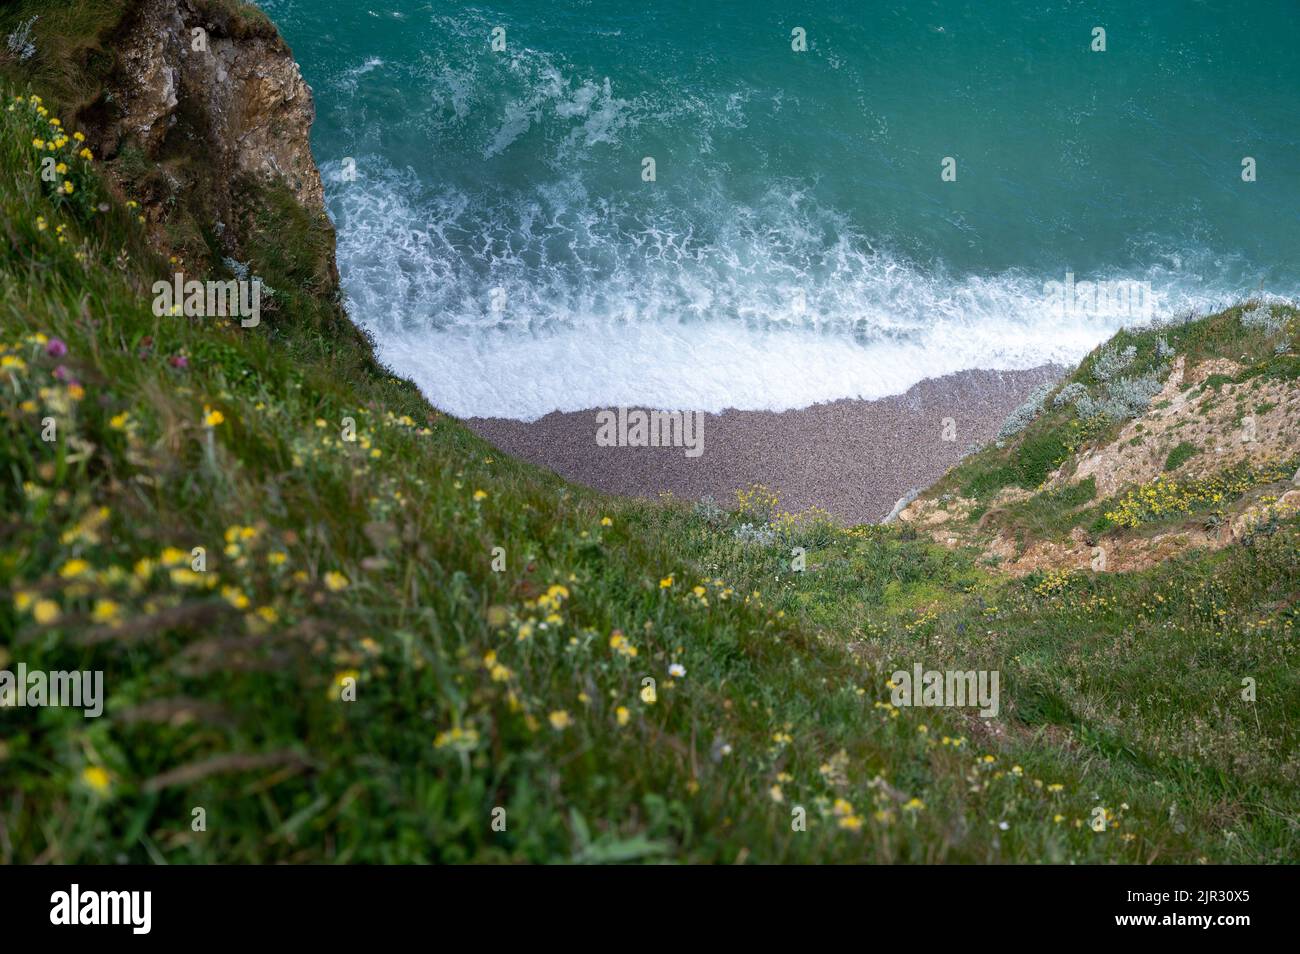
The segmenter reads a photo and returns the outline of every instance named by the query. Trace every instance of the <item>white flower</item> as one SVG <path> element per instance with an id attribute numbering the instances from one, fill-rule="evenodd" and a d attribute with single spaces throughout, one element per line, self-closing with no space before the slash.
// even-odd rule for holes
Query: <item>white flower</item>
<path id="1" fill-rule="evenodd" d="M 686 674 L 685 668 L 681 664 L 675 663 L 670 665 L 668 671 L 670 676 L 674 678 L 684 678 Z"/>

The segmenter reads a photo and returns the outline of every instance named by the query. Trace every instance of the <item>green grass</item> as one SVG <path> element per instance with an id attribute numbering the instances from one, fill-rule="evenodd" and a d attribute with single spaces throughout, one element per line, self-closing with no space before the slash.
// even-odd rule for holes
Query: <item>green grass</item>
<path id="1" fill-rule="evenodd" d="M 1235 380 L 1239 383 L 1258 377 L 1285 382 L 1292 382 L 1300 380 L 1300 356 L 1286 354 L 1274 356 L 1265 361 L 1253 365 L 1242 372 Z"/>
<path id="2" fill-rule="evenodd" d="M 1226 517 L 1229 506 L 1258 490 L 1273 485 L 1281 492 L 1300 460 L 1294 457 L 1287 460 L 1257 465 L 1239 463 L 1213 473 L 1187 479 L 1168 478 L 1162 474 L 1155 482 L 1129 489 L 1095 508 L 1103 514 L 1093 528 L 1099 532 L 1118 527 L 1165 526 L 1195 514 L 1208 514 L 1216 524 Z"/>
<path id="3" fill-rule="evenodd" d="M 743 545 L 732 532 L 752 511 L 715 514 L 679 503 L 608 499 L 499 454 L 382 369 L 337 304 L 330 231 L 283 192 L 246 182 L 252 269 L 278 291 L 260 326 L 152 314 L 150 285 L 173 268 L 123 201 L 151 170 L 137 157 L 106 171 L 96 162 L 71 164 L 72 196 L 58 196 L 37 177 L 32 138 L 50 134 L 27 100 L 0 112 L 0 505 L 0 652 L 7 667 L 104 670 L 109 704 L 101 720 L 58 708 L 5 710 L 0 748 L 0 862 L 821 861 L 1282 861 L 1297 855 L 1295 636 L 1300 533 L 1293 519 L 1226 553 L 1179 560 L 1141 574 L 1007 579 L 904 528 L 838 528 L 819 518 L 778 522 L 778 545 Z M 929 668 L 992 669 L 1002 673 L 1001 735 L 965 710 L 893 708 L 888 674 L 918 662 Z M 1046 415 L 1000 459 L 1015 483 L 1038 483 L 1078 434 L 1065 415 Z M 1063 490 L 1027 524 L 1045 533 L 1060 508 L 1088 508 L 1096 490 L 1086 482 Z M 808 548 L 808 570 L 791 571 L 792 547 Z M 1239 699 L 1244 677 L 1257 680 L 1257 702 Z M 807 810 L 807 831 L 792 831 L 792 809 Z M 58 440 L 41 439 L 45 418 L 56 420 Z M 191 830 L 195 808 L 206 810 L 206 831 Z M 204 548 L 204 571 L 191 571 L 193 548 Z M 344 418 L 354 419 L 358 441 L 343 440 Z M 506 809 L 506 831 L 493 830 L 494 809 Z M 1109 820 L 1103 833 L 1090 828 L 1099 807 Z"/>
<path id="4" fill-rule="evenodd" d="M 0 34 L 6 35 L 36 17 L 31 32 L 37 53 L 24 66 L 25 75 L 46 97 L 78 110 L 90 108 L 99 94 L 99 79 L 111 69 L 115 60 L 112 38 L 123 20 L 124 8 L 123 0 L 80 0 L 74 3 L 62 3 L 55 0 L 17 0 L 0 10 Z"/>
<path id="5" fill-rule="evenodd" d="M 1183 441 L 1173 448 L 1168 454 L 1163 468 L 1166 473 L 1176 469 L 1199 452 L 1199 448 L 1191 442 Z"/>
<path id="6" fill-rule="evenodd" d="M 990 448 L 961 464 L 938 486 L 959 488 L 964 496 L 985 500 L 1006 487 L 1036 489 L 1067 459 L 1078 439 L 1078 422 L 1070 420 L 1063 414 L 1047 414 L 1033 422 L 1020 437 L 1005 448 Z"/>
<path id="7" fill-rule="evenodd" d="M 1072 528 L 1089 522 L 1089 515 L 1095 512 L 1100 515 L 1102 507 L 1093 503 L 1097 493 L 1095 478 L 1090 477 L 1076 483 L 1064 485 L 1003 506 L 992 516 L 988 518 L 989 525 L 1005 532 L 1021 542 L 1032 540 L 1064 540 Z"/>
<path id="8" fill-rule="evenodd" d="M 122 32 L 131 28 L 130 17 L 144 5 L 137 0 L 10 0 L 0 12 L 0 34 L 7 36 L 19 26 L 37 17 L 31 31 L 37 54 L 24 65 L 23 76 L 49 99 L 65 104 L 69 112 L 86 110 L 93 114 L 104 107 L 99 101 L 104 79 L 116 67 Z M 253 3 L 242 0 L 190 0 L 206 21 L 226 35 L 276 37 L 277 33 L 269 18 Z"/>
<path id="9" fill-rule="evenodd" d="M 1258 376 L 1288 382 L 1300 379 L 1300 356 L 1274 354 L 1274 344 L 1284 335 L 1300 326 L 1300 312 L 1288 305 L 1274 305 L 1274 314 L 1282 320 L 1283 331 L 1270 338 L 1263 329 L 1242 327 L 1239 316 L 1255 304 L 1248 301 L 1216 314 L 1153 329 L 1123 330 L 1087 357 L 1074 372 L 1065 378 L 1045 403 L 1043 412 L 1022 433 L 1011 440 L 988 446 L 967 458 L 935 486 L 933 492 L 957 492 L 984 502 L 1009 486 L 1033 491 L 1071 454 L 1083 447 L 1100 445 L 1114 440 L 1125 423 L 1100 417 L 1082 420 L 1071 404 L 1055 408 L 1052 398 L 1069 384 L 1085 385 L 1095 397 L 1102 388 L 1092 372 L 1105 346 L 1121 351 L 1132 346 L 1136 357 L 1121 373 L 1126 377 L 1169 371 L 1171 357 L 1159 349 L 1162 339 L 1175 356 L 1182 356 L 1188 369 L 1205 360 L 1224 357 L 1246 366 L 1239 374 L 1213 373 L 1200 385 L 1205 390 L 1216 390 L 1226 383 L 1238 383 Z"/>

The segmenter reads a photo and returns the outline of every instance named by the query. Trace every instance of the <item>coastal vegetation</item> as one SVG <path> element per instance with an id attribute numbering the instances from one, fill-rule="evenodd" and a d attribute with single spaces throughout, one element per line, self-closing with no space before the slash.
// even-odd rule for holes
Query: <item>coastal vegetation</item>
<path id="1" fill-rule="evenodd" d="M 83 142 L 79 121 L 105 68 L 95 55 L 116 3 L 68 4 L 58 56 L 7 68 L 0 121 L 0 669 L 103 670 L 108 699 L 102 719 L 60 708 L 0 708 L 0 862 L 1283 862 L 1300 853 L 1300 679 L 1296 665 L 1300 518 L 1284 501 L 1300 443 L 1275 456 L 1263 422 L 1258 460 L 1195 472 L 1215 455 L 1185 451 L 1170 422 L 1151 451 L 1156 477 L 1107 491 L 1075 469 L 1153 414 L 1171 375 L 1218 361 L 1225 370 L 1177 390 L 1214 422 L 1286 414 L 1300 360 L 1280 344 L 1300 329 L 1291 307 L 1255 302 L 1159 329 L 1123 332 L 1080 365 L 1017 432 L 971 456 L 890 526 L 841 527 L 821 513 L 788 514 L 765 488 L 744 488 L 723 504 L 604 497 L 498 453 L 381 366 L 340 305 L 329 223 L 276 182 L 240 181 L 245 267 L 273 290 L 260 325 L 154 312 L 150 289 L 178 269 L 221 280 L 232 276 L 199 195 L 159 221 L 142 208 L 168 170 L 128 148 L 107 163 Z M 1251 506 L 1256 519 L 1223 545 L 1185 545 L 1130 571 L 1044 561 L 1025 572 L 1008 567 L 1026 548 L 1080 531 L 1103 543 L 1214 516 L 1228 525 Z M 1001 672 L 1000 714 L 894 705 L 891 674 L 914 667 Z M 1131 415 L 1079 414 L 1079 402 L 1123 399 L 1117 380 L 1160 384 Z M 921 520 L 961 496 L 964 519 Z M 994 532 L 1015 542 L 998 557 L 985 548 Z"/>

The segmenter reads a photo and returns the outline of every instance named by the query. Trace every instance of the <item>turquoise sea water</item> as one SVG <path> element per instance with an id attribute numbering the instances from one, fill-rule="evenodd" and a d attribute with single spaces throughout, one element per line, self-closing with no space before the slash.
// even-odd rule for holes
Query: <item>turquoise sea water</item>
<path id="1" fill-rule="evenodd" d="M 383 358 L 450 412 L 532 418 L 549 411 L 621 404 L 711 409 L 792 407 L 835 398 L 897 393 L 921 378 L 969 367 L 1012 368 L 1076 359 L 1135 315 L 1054 309 L 1044 291 L 1046 281 L 1148 281 L 1159 318 L 1205 309 L 1257 291 L 1294 298 L 1300 290 L 1300 35 L 1295 0 L 1111 2 L 745 1 L 428 3 L 423 0 L 261 0 L 292 46 L 318 101 L 314 145 L 339 233 L 339 263 L 354 320 L 375 332 Z M 1256 160 L 1257 181 L 1242 182 L 1242 157 Z M 1106 52 L 1090 51 L 1095 26 L 1106 29 Z M 956 159 L 956 181 L 941 181 L 943 158 Z M 791 50 L 794 28 L 806 30 L 807 52 Z M 643 181 L 643 158 L 654 157 L 656 181 Z M 505 52 L 491 49 L 496 27 L 505 29 Z"/>

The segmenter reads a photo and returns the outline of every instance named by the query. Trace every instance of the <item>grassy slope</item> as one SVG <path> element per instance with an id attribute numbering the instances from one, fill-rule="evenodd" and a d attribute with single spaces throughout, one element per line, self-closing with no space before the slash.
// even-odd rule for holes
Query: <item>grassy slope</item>
<path id="1" fill-rule="evenodd" d="M 776 546 L 741 545 L 730 529 L 768 515 L 768 504 L 752 495 L 738 514 L 604 498 L 499 455 L 378 368 L 331 298 L 330 235 L 279 192 L 262 191 L 253 267 L 279 294 L 260 328 L 151 314 L 149 284 L 172 269 L 91 163 L 72 163 L 73 197 L 55 199 L 37 177 L 32 139 L 50 134 L 28 102 L 0 114 L 0 342 L 0 467 L 5 531 L 0 537 L 0 652 L 33 668 L 105 670 L 109 712 L 97 721 L 60 709 L 6 710 L 0 717 L 0 861 L 441 861 L 506 859 L 1276 861 L 1297 855 L 1295 589 L 1300 560 L 1294 522 L 1249 547 L 1186 559 L 1143 574 L 1005 581 L 974 561 L 890 530 L 793 523 Z M 995 726 L 954 712 L 888 707 L 887 673 L 912 663 L 1002 670 L 1004 713 Z M 787 572 L 788 547 L 809 547 L 810 572 Z M 1239 700 L 1240 677 L 1258 679 L 1258 703 Z M 194 546 L 206 548 L 206 573 L 185 573 Z M 807 832 L 791 831 L 792 806 L 807 807 Z M 342 418 L 354 417 L 361 441 L 341 441 Z M 342 701 L 338 683 L 356 674 L 357 700 Z M 42 418 L 57 420 L 58 441 L 41 440 Z M 506 571 L 492 571 L 492 547 L 506 548 Z M 490 828 L 495 806 L 507 809 L 507 831 Z M 1099 807 L 1111 821 L 1103 834 L 1088 827 Z M 202 806 L 208 830 L 191 831 L 192 809 Z M 656 679 L 655 702 L 640 698 L 644 678 Z M 615 630 L 638 654 L 610 647 Z M 49 357 L 56 336 L 69 353 Z"/>
<path id="2" fill-rule="evenodd" d="M 1093 353 L 1051 391 L 1038 415 L 1013 438 L 991 444 L 964 460 L 921 496 L 932 504 L 955 499 L 961 518 L 943 529 L 964 544 L 987 547 L 997 537 L 1014 542 L 1020 552 L 1035 542 L 1069 543 L 1071 533 L 1082 533 L 1089 545 L 1123 545 L 1162 534 L 1190 531 L 1214 532 L 1248 510 L 1261 510 L 1292 488 L 1291 478 L 1300 464 L 1300 446 L 1284 443 L 1280 454 L 1207 467 L 1195 475 L 1158 476 L 1152 482 L 1124 486 L 1108 497 L 1099 496 L 1095 478 L 1077 479 L 1075 468 L 1088 451 L 1112 444 L 1128 422 L 1083 416 L 1072 400 L 1058 406 L 1054 398 L 1066 388 L 1086 388 L 1093 397 L 1105 392 L 1092 371 L 1102 352 L 1132 348 L 1136 356 L 1122 372 L 1123 378 L 1153 374 L 1163 384 L 1177 354 L 1189 370 L 1219 358 L 1239 368 L 1230 375 L 1215 374 L 1182 390 L 1189 398 L 1209 397 L 1155 440 L 1169 443 L 1163 470 L 1172 471 L 1203 453 L 1201 448 L 1176 436 L 1182 425 L 1226 400 L 1235 411 L 1235 421 L 1210 432 L 1217 442 L 1234 443 L 1245 415 L 1273 409 L 1274 403 L 1256 403 L 1254 387 L 1280 386 L 1294 389 L 1300 376 L 1300 358 L 1290 346 L 1291 336 L 1300 331 L 1300 309 L 1282 303 L 1270 306 L 1277 330 L 1243 326 L 1241 315 L 1259 304 L 1251 300 L 1210 316 L 1158 328 L 1123 331 Z M 1152 418 L 1144 416 L 1134 424 L 1138 435 L 1126 444 L 1138 443 Z M 1215 397 L 1225 383 L 1240 385 L 1232 399 Z M 1059 469 L 1059 481 L 1048 480 Z"/>
<path id="3" fill-rule="evenodd" d="M 962 462 L 931 489 L 931 493 L 951 492 L 986 500 L 1005 487 L 1036 488 L 1080 446 L 1107 442 L 1117 434 L 1121 425 L 1100 418 L 1083 422 L 1070 406 L 1055 407 L 1049 398 L 1044 413 L 1004 448 L 990 447 Z M 1248 366 L 1240 377 L 1293 380 L 1300 376 L 1300 357 L 1293 352 L 1281 356 L 1273 353 L 1277 337 L 1266 335 L 1262 330 L 1243 328 L 1239 318 L 1247 303 L 1205 318 L 1167 327 L 1121 331 L 1107 343 L 1116 349 L 1135 348 L 1135 360 L 1121 372 L 1128 377 L 1158 372 L 1168 364 L 1157 351 L 1160 340 L 1185 360 L 1189 369 L 1208 359 L 1226 358 Z M 1056 390 L 1074 383 L 1099 390 L 1091 372 L 1103 349 L 1098 347 Z M 1274 311 L 1300 330 L 1300 311 L 1290 306 L 1278 306 Z"/>

